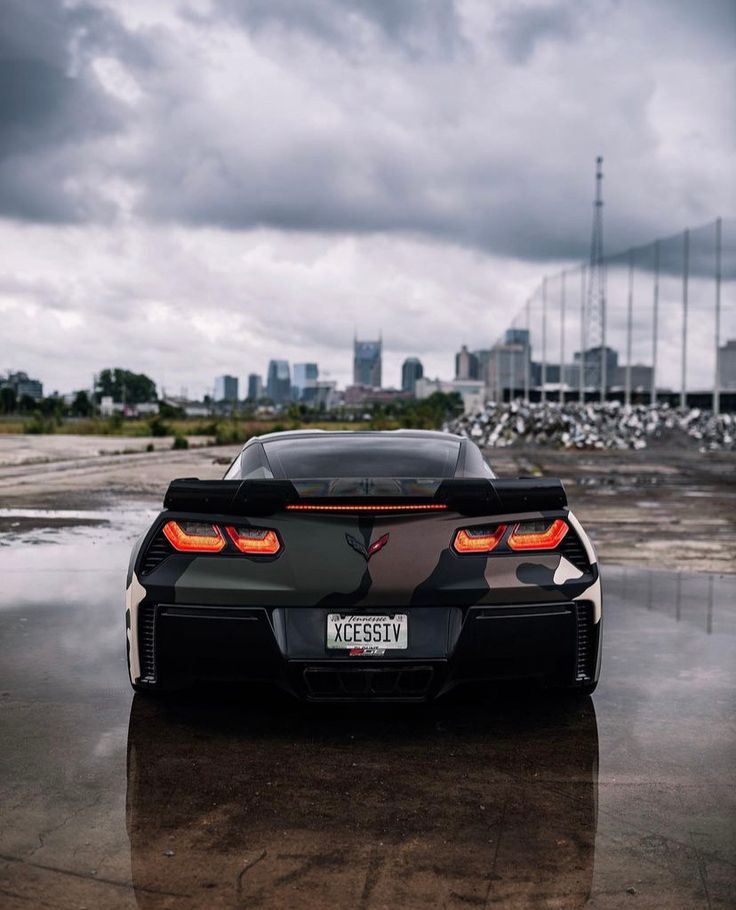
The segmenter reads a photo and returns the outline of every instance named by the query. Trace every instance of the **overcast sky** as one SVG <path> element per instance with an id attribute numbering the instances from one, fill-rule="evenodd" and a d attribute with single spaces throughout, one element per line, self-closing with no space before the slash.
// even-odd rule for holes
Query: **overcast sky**
<path id="1" fill-rule="evenodd" d="M 89 386 L 92 374 L 109 365 L 145 371 L 170 392 L 205 393 L 220 373 L 264 372 L 270 357 L 318 361 L 323 372 L 343 383 L 351 378 L 352 335 L 384 337 L 384 384 L 398 384 L 401 359 L 417 354 L 430 374 L 450 377 L 458 345 L 489 346 L 545 275 L 585 257 L 589 246 L 594 157 L 605 155 L 605 247 L 611 252 L 736 212 L 734 169 L 736 8 L 731 0 L 597 0 L 546 2 L 519 0 L 160 0 L 2 0 L 0 7 L 0 369 L 24 369 L 43 380 L 47 391 Z M 693 352 L 694 380 L 700 380 L 698 351 Z"/>

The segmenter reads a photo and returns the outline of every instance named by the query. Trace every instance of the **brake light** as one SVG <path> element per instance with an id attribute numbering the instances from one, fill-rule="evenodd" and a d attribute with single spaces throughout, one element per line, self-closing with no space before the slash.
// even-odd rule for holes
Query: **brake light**
<path id="1" fill-rule="evenodd" d="M 502 539 L 508 525 L 502 524 L 494 528 L 473 528 L 461 529 L 456 533 L 453 545 L 456 552 L 461 554 L 486 553 L 495 549 Z"/>
<path id="2" fill-rule="evenodd" d="M 272 530 L 227 526 L 227 533 L 239 551 L 247 554 L 276 555 L 281 549 L 281 544 L 276 532 Z"/>
<path id="3" fill-rule="evenodd" d="M 516 524 L 508 540 L 509 547 L 513 550 L 524 550 L 555 549 L 568 533 L 568 524 L 563 519 L 556 519 L 550 523 L 546 520 L 522 522 Z"/>
<path id="4" fill-rule="evenodd" d="M 350 505 L 344 504 L 287 504 L 286 509 L 292 511 L 327 511 L 334 512 L 341 511 L 356 512 L 360 511 L 369 512 L 376 512 L 399 511 L 403 512 L 416 511 L 433 511 L 446 510 L 448 505 L 433 503 L 431 504 L 354 504 Z"/>
<path id="5" fill-rule="evenodd" d="M 225 546 L 225 540 L 217 525 L 201 522 L 185 521 L 181 522 L 169 521 L 163 526 L 163 533 L 175 549 L 182 552 L 220 552 Z"/>

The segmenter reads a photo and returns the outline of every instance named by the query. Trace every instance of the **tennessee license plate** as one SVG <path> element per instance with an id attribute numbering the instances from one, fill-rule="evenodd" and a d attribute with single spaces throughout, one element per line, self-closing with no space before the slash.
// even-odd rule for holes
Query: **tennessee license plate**
<path id="1" fill-rule="evenodd" d="M 383 615 L 345 615 L 333 613 L 327 615 L 326 649 L 347 649 L 365 654 L 379 654 L 386 650 L 402 650 L 408 648 L 408 618 L 407 614 Z"/>

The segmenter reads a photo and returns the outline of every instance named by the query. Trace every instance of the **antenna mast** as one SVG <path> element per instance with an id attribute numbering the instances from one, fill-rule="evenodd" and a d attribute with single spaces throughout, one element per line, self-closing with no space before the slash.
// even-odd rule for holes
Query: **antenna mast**
<path id="1" fill-rule="evenodd" d="M 606 331 L 606 273 L 603 255 L 603 229 L 602 170 L 603 158 L 599 155 L 596 159 L 596 176 L 594 210 L 586 301 L 586 320 L 585 345 L 587 352 L 580 352 L 587 360 L 584 380 L 586 385 L 600 386 L 600 402 L 605 401 L 607 382 Z"/>

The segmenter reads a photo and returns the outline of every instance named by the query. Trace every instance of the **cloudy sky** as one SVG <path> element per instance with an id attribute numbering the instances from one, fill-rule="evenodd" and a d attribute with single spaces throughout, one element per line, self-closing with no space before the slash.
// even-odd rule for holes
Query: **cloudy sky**
<path id="1" fill-rule="evenodd" d="M 170 392 L 204 393 L 219 373 L 263 372 L 270 357 L 317 360 L 332 379 L 350 380 L 352 338 L 384 334 L 384 382 L 397 383 L 402 358 L 418 354 L 431 375 L 451 376 L 453 353 L 461 343 L 487 347 L 529 297 L 542 276 L 585 257 L 589 244 L 594 157 L 605 155 L 606 247 L 611 252 L 736 212 L 734 167 L 736 14 L 731 0 L 314 0 L 3 0 L 0 10 L 0 369 L 23 369 L 43 379 L 47 391 L 89 386 L 93 372 L 115 364 L 147 372 Z"/>

